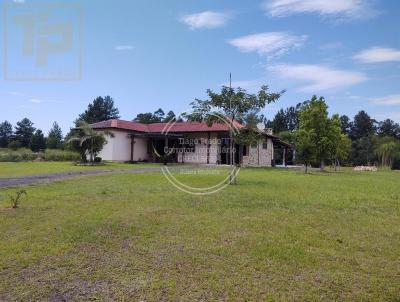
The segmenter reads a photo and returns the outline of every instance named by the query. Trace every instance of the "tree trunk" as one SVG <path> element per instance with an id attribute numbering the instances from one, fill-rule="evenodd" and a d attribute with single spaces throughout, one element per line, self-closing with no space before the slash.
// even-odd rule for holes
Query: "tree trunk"
<path id="1" fill-rule="evenodd" d="M 325 167 L 325 163 L 324 160 L 321 160 L 320 167 L 320 171 L 324 171 Z"/>
<path id="2" fill-rule="evenodd" d="M 307 175 L 308 171 L 308 165 L 309 164 L 305 163 L 305 172 Z"/>

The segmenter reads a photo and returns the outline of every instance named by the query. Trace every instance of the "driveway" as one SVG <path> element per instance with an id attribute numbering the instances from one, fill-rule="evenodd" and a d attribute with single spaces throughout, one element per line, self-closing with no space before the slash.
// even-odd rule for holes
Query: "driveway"
<path id="1" fill-rule="evenodd" d="M 7 178 L 0 178 L 0 188 L 4 188 L 11 187 L 27 185 L 39 183 L 44 183 L 62 179 L 74 178 L 80 176 L 99 175 L 121 173 L 137 173 L 154 172 L 158 172 L 162 169 L 158 167 L 156 168 L 136 168 L 128 169 L 106 170 L 93 170 L 89 171 L 69 172 L 62 173 L 44 174 L 27 176 Z"/>

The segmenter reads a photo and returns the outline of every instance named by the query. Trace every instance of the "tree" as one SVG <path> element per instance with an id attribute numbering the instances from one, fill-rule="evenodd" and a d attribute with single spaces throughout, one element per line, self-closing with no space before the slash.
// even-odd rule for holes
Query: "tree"
<path id="1" fill-rule="evenodd" d="M 376 129 L 375 125 L 376 121 L 369 116 L 364 110 L 361 110 L 356 116 L 355 114 L 354 120 L 352 124 L 350 133 L 350 137 L 354 140 L 373 135 L 376 131 Z"/>
<path id="2" fill-rule="evenodd" d="M 382 166 L 386 166 L 392 168 L 393 162 L 395 159 L 400 157 L 400 142 L 394 138 L 392 137 L 383 137 L 381 138 L 380 138 L 376 147 L 375 151 L 377 155 L 380 160 Z"/>
<path id="3" fill-rule="evenodd" d="M 333 150 L 334 162 L 335 172 L 339 167 L 340 169 L 340 163 L 348 159 L 349 155 L 351 151 L 351 141 L 349 137 L 345 134 L 341 132 L 339 139 L 335 145 Z"/>
<path id="4" fill-rule="evenodd" d="M 286 108 L 285 110 L 281 109 L 277 112 L 272 121 L 267 121 L 266 126 L 268 128 L 272 128 L 275 133 L 279 133 L 287 131 L 292 132 L 298 129 L 299 125 L 299 115 L 301 107 L 306 103 L 299 103 L 295 106 L 291 106 Z"/>
<path id="5" fill-rule="evenodd" d="M 42 131 L 43 130 L 38 129 L 32 136 L 31 138 L 30 147 L 32 151 L 37 152 L 46 148 L 46 140 Z"/>
<path id="6" fill-rule="evenodd" d="M 296 152 L 297 159 L 304 163 L 305 167 L 305 173 L 308 173 L 308 166 L 316 159 L 316 155 L 315 140 L 314 141 L 315 136 L 314 129 L 307 129 L 301 128 L 295 132 Z"/>
<path id="7" fill-rule="evenodd" d="M 1 123 L 0 124 L 0 147 L 2 148 L 6 148 L 11 141 L 13 136 L 13 131 L 11 123 L 7 122 L 9 121 L 5 121 Z"/>
<path id="8" fill-rule="evenodd" d="M 159 109 L 155 111 L 153 115 L 155 120 L 159 121 L 157 122 L 162 122 L 164 119 L 165 114 L 163 110 L 160 107 Z"/>
<path id="9" fill-rule="evenodd" d="M 48 135 L 46 143 L 47 144 L 47 148 L 52 149 L 58 149 L 62 147 L 62 141 L 63 137 L 61 128 L 60 127 L 57 122 L 54 122 L 52 127 L 49 132 Z"/>
<path id="10" fill-rule="evenodd" d="M 210 125 L 214 122 L 222 122 L 218 117 L 225 116 L 229 121 L 231 126 L 235 120 L 244 120 L 247 114 L 264 108 L 266 105 L 279 99 L 284 92 L 274 93 L 269 92 L 268 86 L 262 86 L 260 91 L 256 94 L 250 94 L 240 87 L 235 89 L 225 86 L 223 86 L 220 93 L 216 93 L 209 89 L 208 88 L 207 93 L 209 98 L 206 100 L 195 99 L 191 104 L 194 113 L 185 116 L 191 121 L 206 121 Z M 231 128 L 230 135 L 230 163 L 233 167 L 233 156 L 234 134 Z M 232 177 L 230 179 L 230 183 L 234 182 L 236 178 Z M 251 133 L 255 131 L 250 131 Z"/>
<path id="11" fill-rule="evenodd" d="M 163 109 L 159 108 L 153 113 L 149 112 L 143 113 L 139 113 L 133 120 L 136 122 L 144 124 L 151 124 L 165 122 L 169 122 L 174 116 L 175 118 L 175 114 L 173 111 L 169 111 L 166 117 Z"/>
<path id="12" fill-rule="evenodd" d="M 345 115 L 341 115 L 340 118 L 341 125 L 341 129 L 344 134 L 350 134 L 351 129 L 352 125 L 352 124 L 349 117 Z"/>
<path id="13" fill-rule="evenodd" d="M 30 142 L 32 137 L 35 130 L 34 126 L 33 128 L 33 123 L 27 118 L 25 118 L 18 122 L 15 128 L 15 139 L 19 141 L 23 147 L 29 148 Z"/>
<path id="14" fill-rule="evenodd" d="M 99 132 L 90 127 L 88 123 L 82 121 L 78 123 L 78 127 L 72 130 L 70 135 L 68 139 L 68 143 L 70 144 L 70 148 L 80 153 L 82 162 L 86 162 L 87 160 L 86 156 L 89 154 L 89 162 L 93 164 L 95 158 L 102 149 L 107 141 L 105 137 L 106 136 L 114 137 L 112 133 L 107 131 Z"/>
<path id="15" fill-rule="evenodd" d="M 376 154 L 374 152 L 376 140 L 375 136 L 376 130 L 375 123 L 377 122 L 369 116 L 366 112 L 362 110 L 355 116 L 351 128 L 350 135 L 349 135 L 352 140 L 352 144 L 351 161 L 355 164 L 365 164 L 370 165 Z"/>
<path id="16" fill-rule="evenodd" d="M 299 127 L 299 114 L 301 109 L 304 104 L 305 103 L 299 103 L 294 107 L 295 106 L 288 107 L 285 111 L 286 120 L 287 124 L 287 130 L 290 132 L 292 132 L 298 129 Z"/>
<path id="17" fill-rule="evenodd" d="M 379 123 L 378 130 L 378 135 L 382 137 L 388 136 L 389 137 L 399 138 L 400 140 L 400 128 L 399 124 L 395 123 L 394 121 L 390 119 L 387 119 Z"/>
<path id="18" fill-rule="evenodd" d="M 332 123 L 328 116 L 327 106 L 323 97 L 318 98 L 314 95 L 309 102 L 305 105 L 300 113 L 300 129 L 307 133 L 307 139 L 311 139 L 315 149 L 315 158 L 319 161 L 321 170 L 324 170 L 325 162 L 329 157 L 332 149 L 333 140 L 332 139 Z"/>
<path id="19" fill-rule="evenodd" d="M 272 128 L 274 133 L 278 133 L 286 131 L 288 131 L 287 122 L 284 110 L 282 109 L 280 109 L 275 115 L 273 120 L 266 123 L 266 127 L 268 128 Z"/>
<path id="20" fill-rule="evenodd" d="M 119 119 L 119 112 L 118 108 L 114 107 L 114 103 L 113 99 L 109 96 L 103 97 L 98 96 L 93 102 L 89 104 L 87 110 L 83 113 L 79 115 L 78 119 L 74 124 L 78 125 L 80 120 L 90 124 L 106 120 L 113 119 Z"/>
<path id="21" fill-rule="evenodd" d="M 157 121 L 154 120 L 154 117 L 152 113 L 150 112 L 146 113 L 140 113 L 135 117 L 133 121 L 146 124 L 149 124 L 157 122 Z"/>

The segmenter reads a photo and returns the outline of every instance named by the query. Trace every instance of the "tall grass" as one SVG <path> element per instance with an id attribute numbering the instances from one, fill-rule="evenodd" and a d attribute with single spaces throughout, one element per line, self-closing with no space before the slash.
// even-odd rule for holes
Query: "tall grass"
<path id="1" fill-rule="evenodd" d="M 80 159 L 79 154 L 71 151 L 57 150 L 51 150 L 49 149 L 44 152 L 33 152 L 29 149 L 25 148 L 22 148 L 17 150 L 5 149 L 0 149 L 0 162 L 18 162 L 39 160 L 52 161 L 76 161 Z"/>

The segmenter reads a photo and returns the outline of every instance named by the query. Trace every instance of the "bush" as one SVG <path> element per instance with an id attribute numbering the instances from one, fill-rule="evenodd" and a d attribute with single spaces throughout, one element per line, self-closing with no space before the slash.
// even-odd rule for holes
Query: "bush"
<path id="1" fill-rule="evenodd" d="M 0 150 L 0 162 L 14 162 L 31 161 L 41 159 L 48 161 L 77 161 L 80 159 L 80 155 L 77 152 L 58 150 L 47 150 L 43 153 L 39 152 L 39 153 L 32 152 L 30 149 L 22 148 L 17 150 L 3 149 Z"/>
<path id="2" fill-rule="evenodd" d="M 44 160 L 47 161 L 76 161 L 80 160 L 80 154 L 72 151 L 61 150 L 51 149 L 47 149 L 44 153 Z"/>
<path id="3" fill-rule="evenodd" d="M 101 163 L 102 159 L 101 157 L 95 157 L 94 159 L 94 163 Z"/>
<path id="4" fill-rule="evenodd" d="M 34 153 L 30 150 L 25 148 L 22 148 L 17 150 L 3 149 L 0 152 L 0 162 L 12 162 L 29 161 L 37 159 L 40 155 L 38 153 Z"/>

